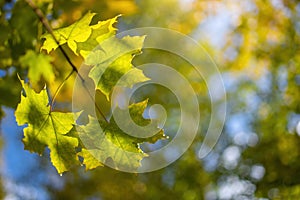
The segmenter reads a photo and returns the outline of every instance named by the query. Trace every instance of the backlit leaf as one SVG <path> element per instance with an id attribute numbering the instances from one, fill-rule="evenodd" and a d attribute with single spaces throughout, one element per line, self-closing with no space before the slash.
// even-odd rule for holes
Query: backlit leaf
<path id="1" fill-rule="evenodd" d="M 33 86 L 36 86 L 41 79 L 42 78 L 48 82 L 49 83 L 55 80 L 55 76 L 52 65 L 51 66 L 52 57 L 49 56 L 44 54 L 33 52 L 35 51 L 29 50 L 28 50 L 25 55 L 20 58 L 20 62 L 22 66 L 30 68 L 28 70 L 28 77 Z"/>
<path id="2" fill-rule="evenodd" d="M 142 48 L 145 36 L 135 36 L 133 37 L 127 36 L 121 39 L 113 37 L 101 43 L 101 50 L 96 50 L 90 53 L 86 60 L 86 64 L 90 65 L 94 65 L 89 74 L 89 75 L 93 80 L 96 86 L 96 89 L 99 89 L 106 97 L 109 101 L 109 96 L 113 88 L 119 81 L 118 85 L 122 86 L 131 87 L 136 83 L 143 82 L 149 80 L 143 73 L 140 69 L 134 67 L 131 62 L 134 56 L 140 53 Z M 123 77 L 126 73 L 128 76 Z"/>
<path id="3" fill-rule="evenodd" d="M 164 134 L 162 129 L 156 128 L 156 133 L 154 136 L 147 138 L 137 138 L 129 135 L 120 129 L 118 125 L 112 117 L 109 124 L 105 122 L 96 120 L 96 118 L 89 116 L 89 123 L 86 125 L 81 127 L 83 131 L 79 133 L 81 139 L 85 145 L 85 150 L 84 148 L 80 155 L 84 158 L 84 164 L 86 165 L 86 169 L 91 169 L 106 162 L 110 159 L 112 160 L 115 167 L 119 169 L 128 170 L 136 170 L 141 164 L 141 160 L 147 155 L 140 149 L 139 144 L 146 142 L 155 143 L 157 140 L 167 138 Z M 129 108 L 132 118 L 132 120 L 141 125 L 141 124 L 146 125 L 151 121 L 149 119 L 145 119 L 141 116 L 147 104 L 147 100 L 136 104 L 132 104 Z M 131 119 L 124 119 L 124 124 L 128 123 Z M 120 107 L 115 109 L 120 110 Z"/>
<path id="4" fill-rule="evenodd" d="M 91 21 L 95 14 L 95 13 L 88 12 L 85 16 L 71 25 L 67 27 L 58 29 L 53 31 L 53 33 L 55 37 L 58 41 L 59 45 L 62 45 L 66 43 L 72 51 L 76 54 L 77 54 L 77 42 L 83 42 L 87 40 L 90 36 L 92 32 L 92 27 L 89 25 Z M 52 50 L 55 50 L 58 46 L 58 45 L 54 39 L 51 34 L 48 33 L 41 37 L 45 39 L 45 40 L 41 49 L 45 49 L 49 54 Z"/>
<path id="5" fill-rule="evenodd" d="M 105 21 L 99 21 L 98 24 L 91 26 L 92 30 L 92 32 L 89 38 L 84 42 L 79 42 L 77 43 L 78 47 L 78 51 L 83 58 L 87 58 L 87 57 L 91 51 L 98 47 L 101 42 L 111 37 L 116 34 L 116 28 L 113 27 L 113 23 L 114 25 L 117 21 L 117 18 L 120 16 L 117 16 L 113 18 Z"/>
<path id="6" fill-rule="evenodd" d="M 50 149 L 50 156 L 53 164 L 59 173 L 69 170 L 71 166 L 79 163 L 75 149 L 78 145 L 78 139 L 67 135 L 69 131 L 73 128 L 77 114 L 73 113 L 52 112 L 50 109 L 47 92 L 45 87 L 39 94 L 30 88 L 28 84 L 21 80 L 21 83 L 23 88 L 23 92 L 21 96 L 21 101 L 18 105 L 15 114 L 18 125 L 28 125 L 24 130 L 24 135 L 23 142 L 26 149 L 32 152 L 35 152 L 42 155 L 46 146 Z"/>

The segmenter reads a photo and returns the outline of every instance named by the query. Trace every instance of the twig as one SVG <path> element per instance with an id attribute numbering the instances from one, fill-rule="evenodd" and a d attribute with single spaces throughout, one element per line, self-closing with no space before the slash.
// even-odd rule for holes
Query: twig
<path id="1" fill-rule="evenodd" d="M 43 25 L 50 34 L 54 40 L 58 47 L 59 48 L 66 59 L 67 61 L 75 72 L 78 74 L 82 81 L 84 81 L 84 80 L 78 72 L 78 70 L 69 57 L 65 51 L 62 47 L 59 42 L 55 36 L 51 27 L 48 21 L 40 9 L 36 6 L 32 0 L 25 0 L 28 4 L 33 10 L 36 14 Z"/>
<path id="2" fill-rule="evenodd" d="M 54 100 L 64 84 L 69 78 L 72 74 L 73 74 L 74 70 L 79 77 L 84 87 L 88 93 L 89 97 L 93 100 L 97 110 L 106 122 L 107 123 L 109 123 L 102 111 L 100 109 L 98 105 L 97 105 L 88 89 L 84 83 L 85 81 L 83 77 L 81 75 L 78 70 L 69 57 L 66 52 L 60 44 L 56 37 L 55 36 L 51 27 L 47 19 L 44 15 L 42 11 L 38 8 L 32 0 L 25 0 L 28 4 L 33 10 L 36 14 L 43 25 L 52 37 L 58 46 L 58 47 L 69 64 L 72 68 L 72 71 L 64 80 L 59 86 L 54 95 L 50 104 L 52 108 L 54 101 Z"/>

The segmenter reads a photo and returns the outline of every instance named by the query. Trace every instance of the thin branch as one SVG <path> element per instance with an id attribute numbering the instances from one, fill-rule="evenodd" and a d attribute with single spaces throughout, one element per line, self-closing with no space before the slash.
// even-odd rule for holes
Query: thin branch
<path id="1" fill-rule="evenodd" d="M 58 48 L 59 48 L 66 59 L 67 61 L 75 72 L 77 73 L 82 81 L 84 81 L 84 80 L 80 74 L 78 73 L 78 69 L 76 67 L 70 59 L 65 50 L 64 50 L 55 36 L 51 27 L 47 19 L 44 15 L 42 11 L 38 8 L 32 0 L 25 0 L 28 4 L 33 10 L 36 14 L 43 25 L 52 37 L 55 42 L 58 46 Z"/>
<path id="2" fill-rule="evenodd" d="M 60 44 L 56 37 L 55 36 L 51 27 L 47 19 L 44 15 L 42 11 L 38 8 L 32 0 L 25 0 L 28 4 L 33 10 L 36 14 L 43 25 L 52 37 L 58 46 L 58 47 L 69 64 L 72 68 L 72 72 L 68 75 L 60 85 L 56 91 L 50 104 L 51 106 L 52 107 L 54 100 L 59 92 L 66 81 L 72 74 L 73 74 L 74 70 L 79 77 L 84 87 L 88 93 L 89 97 L 93 100 L 97 110 L 106 122 L 107 123 L 109 124 L 109 122 L 99 107 L 94 100 L 91 94 L 88 89 L 84 83 L 85 81 L 83 77 L 81 75 L 78 70 L 69 57 L 66 52 Z"/>

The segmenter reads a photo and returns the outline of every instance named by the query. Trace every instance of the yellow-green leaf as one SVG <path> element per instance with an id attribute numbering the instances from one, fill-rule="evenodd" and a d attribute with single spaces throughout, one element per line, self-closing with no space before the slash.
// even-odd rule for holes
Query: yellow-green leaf
<path id="1" fill-rule="evenodd" d="M 142 48 L 145 37 L 135 36 L 133 37 L 127 36 L 121 39 L 114 37 L 111 38 L 102 42 L 100 50 L 96 50 L 90 53 L 86 60 L 86 64 L 90 65 L 94 65 L 89 74 L 89 75 L 93 80 L 96 86 L 96 89 L 99 89 L 102 93 L 106 95 L 107 100 L 110 100 L 109 96 L 113 88 L 118 82 L 120 86 L 131 87 L 136 83 L 143 82 L 149 80 L 143 73 L 140 69 L 134 67 L 131 62 L 134 56 L 140 53 Z M 126 73 L 127 75 L 123 77 Z"/>
<path id="2" fill-rule="evenodd" d="M 23 142 L 26 149 L 32 152 L 35 152 L 42 155 L 46 146 L 50 149 L 50 156 L 53 164 L 59 173 L 69 170 L 73 165 L 79 163 L 75 149 L 78 145 L 78 139 L 73 137 L 68 136 L 68 134 L 72 129 L 78 114 L 74 113 L 51 112 L 47 92 L 45 87 L 40 93 L 36 93 L 28 84 L 21 80 L 21 83 L 23 88 L 23 92 L 21 96 L 21 101 L 18 105 L 15 114 L 18 125 L 28 125 L 24 130 L 24 135 Z"/>
<path id="3" fill-rule="evenodd" d="M 83 42 L 87 40 L 90 36 L 92 32 L 92 28 L 90 25 L 92 19 L 95 15 L 95 13 L 88 12 L 85 16 L 71 25 L 67 27 L 58 29 L 53 31 L 53 34 L 57 40 L 60 46 L 66 43 L 72 51 L 76 54 L 77 54 L 77 42 Z M 42 36 L 45 40 L 42 47 L 40 48 L 45 50 L 49 53 L 53 50 L 55 50 L 58 46 L 58 45 L 50 33 L 49 35 L 49 33 Z"/>
<path id="4" fill-rule="evenodd" d="M 77 43 L 78 47 L 78 51 L 83 58 L 86 59 L 91 51 L 98 47 L 100 47 L 99 44 L 105 40 L 115 35 L 117 29 L 112 26 L 117 22 L 117 18 L 120 16 L 117 16 L 113 18 L 105 21 L 99 21 L 98 24 L 91 26 L 92 30 L 92 32 L 89 38 L 84 42 L 79 42 Z"/>
<path id="5" fill-rule="evenodd" d="M 28 77 L 30 81 L 33 86 L 37 86 L 42 77 L 43 79 L 49 83 L 55 80 L 55 76 L 52 65 L 51 64 L 52 59 L 50 56 L 32 51 L 33 50 L 28 50 L 25 55 L 20 58 L 20 62 L 23 67 L 28 67 Z"/>
<path id="6" fill-rule="evenodd" d="M 164 134 L 162 129 L 156 128 L 156 133 L 154 136 L 147 138 L 138 138 L 131 136 L 121 130 L 118 125 L 112 117 L 109 124 L 105 122 L 96 120 L 96 118 L 89 116 L 89 122 L 87 125 L 79 127 L 83 130 L 79 132 L 80 137 L 85 147 L 80 155 L 84 158 L 84 163 L 86 166 L 86 170 L 91 169 L 101 165 L 109 159 L 113 160 L 114 167 L 121 170 L 135 171 L 140 167 L 142 159 L 147 155 L 140 149 L 139 144 L 146 142 L 154 143 L 158 140 L 167 138 Z M 148 102 L 146 101 L 135 104 L 132 104 L 129 108 L 131 115 L 133 120 L 140 125 L 145 125 L 151 122 L 149 119 L 145 119 L 141 116 Z M 129 123 L 129 119 L 124 119 L 124 124 Z M 120 110 L 120 108 L 116 108 L 116 110 Z"/>

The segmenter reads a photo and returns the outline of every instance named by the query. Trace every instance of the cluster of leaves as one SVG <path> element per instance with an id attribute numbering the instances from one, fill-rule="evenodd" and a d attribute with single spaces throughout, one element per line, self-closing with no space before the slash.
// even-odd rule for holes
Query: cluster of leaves
<path id="1" fill-rule="evenodd" d="M 23 141 L 26 149 L 41 155 L 45 151 L 45 147 L 49 147 L 51 161 L 60 174 L 68 170 L 73 166 L 81 163 L 85 165 L 87 170 L 103 165 L 108 159 L 113 161 L 115 166 L 120 169 L 126 169 L 137 170 L 146 154 L 140 149 L 139 144 L 145 142 L 155 143 L 156 141 L 165 137 L 164 133 L 161 129 L 157 128 L 157 134 L 149 138 L 136 138 L 128 135 L 122 130 L 118 126 L 113 117 L 109 120 L 103 115 L 101 119 L 93 116 L 88 116 L 89 122 L 84 125 L 77 125 L 76 122 L 81 113 L 65 112 L 53 111 L 53 98 L 50 102 L 46 87 L 37 93 L 29 84 L 20 79 L 23 89 L 20 102 L 17 107 L 15 114 L 18 125 L 28 125 L 24 129 L 24 136 Z M 42 36 L 44 40 L 41 50 L 45 50 L 48 54 L 53 51 L 58 50 L 61 46 L 66 44 L 75 55 L 83 57 L 86 65 L 92 66 L 88 76 L 95 82 L 95 89 L 104 94 L 109 102 L 111 101 L 111 92 L 121 77 L 126 74 L 126 79 L 121 81 L 121 85 L 127 87 L 132 87 L 134 84 L 148 80 L 141 70 L 134 67 L 131 62 L 134 56 L 140 53 L 143 46 L 144 36 L 126 36 L 122 38 L 115 37 L 116 29 L 112 26 L 116 23 L 118 16 L 105 21 L 100 21 L 95 24 L 90 24 L 96 13 L 89 12 L 79 20 L 67 27 L 61 28 Z M 29 66 L 28 77 L 31 85 L 36 85 L 42 76 L 49 81 L 53 81 L 55 77 L 51 64 L 51 56 L 29 51 L 20 59 L 24 66 Z M 141 117 L 147 105 L 147 100 L 138 103 L 130 104 L 129 110 L 133 120 L 141 125 L 145 125 L 151 121 Z M 116 108 L 113 112 L 122 110 L 120 108 Z M 127 156 L 128 152 L 133 153 L 132 156 Z M 86 143 L 91 144 L 87 148 Z"/>
<path id="2" fill-rule="evenodd" d="M 201 199 L 206 193 L 208 199 L 218 199 L 218 189 L 221 194 L 224 188 L 232 187 L 233 183 L 228 177 L 237 176 L 241 179 L 252 182 L 255 187 L 256 196 L 274 199 L 297 199 L 299 195 L 299 137 L 294 130 L 287 132 L 287 127 L 291 123 L 295 128 L 294 117 L 299 120 L 299 56 L 299 4 L 297 0 L 281 1 L 249 0 L 238 4 L 233 2 L 201 1 L 194 1 L 193 12 L 187 12 L 188 3 L 175 0 L 145 0 L 135 2 L 140 9 L 137 15 L 125 19 L 125 27 L 152 26 L 163 26 L 189 33 L 197 27 L 202 19 L 207 19 L 214 15 L 218 16 L 227 13 L 235 15 L 230 19 L 231 25 L 224 40 L 216 46 L 225 45 L 223 49 L 213 48 L 211 52 L 220 54 L 218 63 L 227 78 L 234 82 L 227 92 L 229 110 L 228 115 L 229 126 L 225 130 L 224 138 L 220 140 L 221 145 L 216 150 L 215 154 L 207 158 L 208 163 L 216 163 L 217 169 L 209 165 L 208 174 L 205 161 L 200 163 L 195 158 L 194 151 L 187 154 L 172 166 L 160 171 L 136 176 L 119 172 L 105 168 L 89 171 L 89 177 L 76 172 L 69 176 L 64 176 L 64 189 L 57 190 L 55 184 L 49 184 L 53 189 L 52 194 L 54 198 L 66 198 L 75 196 L 79 199 L 100 196 L 105 199 L 109 199 L 164 198 Z M 11 0 L 1 0 L 0 27 L 0 68 L 8 72 L 7 76 L 0 78 L 0 93 L 3 94 L 0 99 L 0 105 L 15 108 L 17 103 L 20 90 L 19 81 L 12 68 L 19 73 L 21 77 L 28 77 L 32 87 L 36 89 L 34 78 L 30 76 L 30 70 L 36 66 L 26 62 L 26 57 L 48 57 L 49 64 L 58 63 L 59 68 L 54 65 L 47 69 L 49 73 L 41 73 L 38 81 L 40 86 L 43 79 L 47 82 L 47 91 L 55 87 L 50 79 L 53 71 L 57 83 L 64 74 L 57 71 L 63 69 L 64 63 L 55 56 L 58 51 L 52 51 L 50 56 L 38 53 L 36 38 L 41 38 L 39 34 L 41 25 L 29 6 L 23 1 L 16 1 L 11 10 L 3 10 L 3 4 Z M 43 0 L 33 0 L 37 2 L 54 2 L 48 13 L 45 8 L 47 3 L 39 6 L 50 18 L 53 25 L 57 27 L 78 19 L 78 13 L 83 13 L 87 8 L 99 12 L 103 18 L 108 18 L 118 13 L 128 14 L 129 6 L 125 5 L 123 10 L 119 9 L 124 2 L 133 2 L 129 0 L 121 1 L 110 0 L 98 1 L 89 0 L 81 1 Z M 238 143 L 231 139 L 237 130 L 230 128 L 231 117 L 242 122 L 243 132 L 256 132 L 260 142 L 255 146 L 247 146 L 243 141 L 247 138 L 239 138 Z M 165 90 L 152 87 L 144 93 L 148 97 L 151 92 L 156 94 L 150 97 L 150 103 L 165 100 L 168 110 L 172 110 L 171 119 L 179 116 L 172 111 L 177 106 Z M 242 151 L 238 166 L 229 169 L 225 167 L 223 156 L 225 145 L 236 146 Z M 145 51 L 133 61 L 143 62 L 164 59 L 174 62 L 174 59 L 159 53 Z M 250 176 L 253 165 L 262 165 L 265 170 L 265 175 L 260 180 L 254 179 Z M 72 126 L 72 130 L 63 136 L 75 138 L 79 142 L 75 152 L 79 155 L 84 153 L 84 149 L 79 153 L 82 144 L 75 133 L 79 129 Z M 71 90 L 66 84 L 73 85 L 69 78 L 57 100 L 65 98 Z M 77 46 L 76 53 L 80 57 L 84 55 L 85 48 L 79 46 L 78 42 L 74 42 Z M 208 38 L 201 33 L 202 42 L 209 47 Z M 200 105 L 209 109 L 209 102 L 204 99 Z M 178 68 L 182 72 L 186 72 L 182 63 Z M 88 124 L 86 129 L 93 129 L 95 124 Z M 197 149 L 200 141 L 196 141 L 193 149 Z M 191 51 L 183 43 L 181 48 Z M 177 126 L 174 119 L 170 126 Z M 248 198 L 243 195 L 234 198 Z M 64 42 L 66 46 L 72 42 Z M 254 198 L 254 190 L 250 195 Z M 24 61 L 19 62 L 24 55 Z M 200 88 L 200 83 L 195 83 Z M 44 74 L 50 75 L 45 78 Z M 29 48 L 32 53 L 28 53 Z M 48 186 L 47 191 L 51 191 Z"/>

